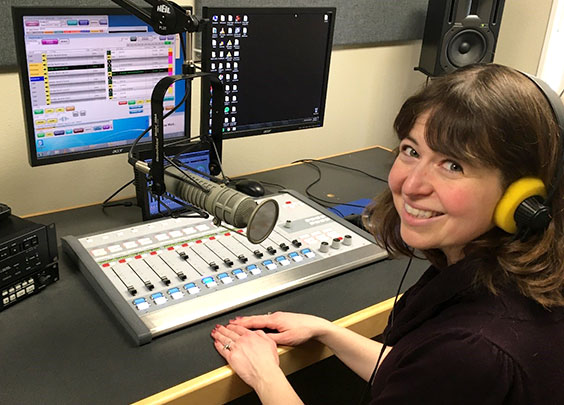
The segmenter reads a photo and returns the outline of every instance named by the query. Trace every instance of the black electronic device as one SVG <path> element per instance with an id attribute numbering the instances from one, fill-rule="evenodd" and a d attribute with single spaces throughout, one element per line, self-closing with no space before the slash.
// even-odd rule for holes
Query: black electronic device
<path id="1" fill-rule="evenodd" d="M 11 215 L 11 208 L 5 204 L 1 203 L 0 204 L 0 220 L 8 217 Z"/>
<path id="2" fill-rule="evenodd" d="M 34 166 L 126 152 L 132 143 L 150 124 L 150 102 L 153 86 L 164 77 L 182 73 L 184 60 L 182 42 L 177 34 L 163 35 L 156 32 L 151 25 L 119 8 L 43 7 L 13 7 L 12 11 L 22 93 L 30 163 Z M 189 114 L 185 114 L 185 103 L 181 103 L 186 93 L 184 82 L 172 86 L 165 95 L 163 108 L 166 113 L 181 104 L 165 122 L 164 137 L 167 141 L 185 137 L 185 127 L 189 128 Z M 147 148 L 151 138 L 149 132 L 140 141 L 139 148 Z"/>
<path id="3" fill-rule="evenodd" d="M 419 64 L 416 69 L 432 77 L 451 72 L 463 66 L 475 63 L 488 63 L 493 61 L 505 0 L 429 0 Z"/>
<path id="4" fill-rule="evenodd" d="M 0 311 L 36 293 L 59 279 L 57 243 L 55 225 L 43 225 L 11 215 L 0 222 Z"/>
<path id="5" fill-rule="evenodd" d="M 159 198 L 151 193 L 152 182 L 147 174 L 134 170 L 137 204 L 141 207 L 143 220 L 147 220 L 174 214 L 178 214 L 190 210 L 190 204 L 166 192 Z M 204 143 L 193 143 L 183 146 L 176 146 L 168 148 L 168 154 L 184 165 L 195 169 L 206 174 L 210 174 L 210 163 L 214 160 L 210 158 L 210 151 Z M 152 156 L 151 151 L 145 150 L 135 154 L 136 158 L 150 165 Z"/>
<path id="6" fill-rule="evenodd" d="M 202 67 L 204 71 L 217 73 L 224 86 L 224 101 L 223 139 L 323 126 L 328 78 L 336 9 L 332 8 L 214 8 L 203 7 L 203 17 L 211 21 L 202 32 Z M 211 131 L 210 109 L 201 108 L 201 132 Z M 202 91 L 202 106 L 207 106 L 213 98 L 210 91 Z"/>
<path id="7" fill-rule="evenodd" d="M 235 189 L 247 195 L 254 197 L 261 197 L 265 194 L 265 190 L 263 185 L 259 182 L 254 180 L 248 179 L 235 180 Z"/>

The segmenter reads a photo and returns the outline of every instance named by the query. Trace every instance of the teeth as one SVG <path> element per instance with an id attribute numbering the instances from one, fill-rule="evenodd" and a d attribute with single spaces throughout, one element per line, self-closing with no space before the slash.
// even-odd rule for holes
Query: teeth
<path id="1" fill-rule="evenodd" d="M 417 208 L 412 207 L 406 203 L 405 202 L 404 206 L 407 213 L 418 218 L 422 218 L 427 219 L 436 216 L 441 215 L 441 213 L 434 211 L 430 211 L 415 209 Z"/>

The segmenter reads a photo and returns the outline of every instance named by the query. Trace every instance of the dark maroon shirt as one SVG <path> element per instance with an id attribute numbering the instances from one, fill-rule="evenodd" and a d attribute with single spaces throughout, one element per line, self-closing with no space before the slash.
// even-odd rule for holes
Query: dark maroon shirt
<path id="1" fill-rule="evenodd" d="M 391 318 L 384 334 L 387 344 L 394 347 L 382 363 L 373 383 L 371 405 L 389 404 L 527 404 L 564 404 L 564 307 L 548 310 L 509 287 L 503 289 L 496 296 L 473 282 L 476 263 L 466 259 L 441 271 L 431 266 L 415 285 L 408 290 L 396 305 L 393 326 Z"/>

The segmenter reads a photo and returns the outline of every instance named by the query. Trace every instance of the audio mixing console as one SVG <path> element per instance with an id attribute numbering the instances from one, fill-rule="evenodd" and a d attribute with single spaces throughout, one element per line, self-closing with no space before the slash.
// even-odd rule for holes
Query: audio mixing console
<path id="1" fill-rule="evenodd" d="M 280 207 L 278 223 L 268 238 L 260 244 L 254 245 L 243 236 L 244 229 L 232 230 L 215 226 L 211 219 L 195 218 L 176 218 L 162 219 L 91 235 L 63 238 L 63 249 L 78 265 L 82 272 L 100 296 L 139 344 L 149 343 L 153 338 L 204 319 L 294 288 L 385 258 L 386 252 L 376 246 L 371 236 L 292 190 L 269 197 L 277 201 Z"/>

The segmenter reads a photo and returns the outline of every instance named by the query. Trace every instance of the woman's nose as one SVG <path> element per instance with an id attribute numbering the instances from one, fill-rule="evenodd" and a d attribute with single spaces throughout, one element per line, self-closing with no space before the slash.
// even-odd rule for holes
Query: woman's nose
<path id="1" fill-rule="evenodd" d="M 425 164 L 419 164 L 412 167 L 410 171 L 407 173 L 406 177 L 402 186 L 402 192 L 407 195 L 411 195 L 415 196 L 420 195 L 427 195 L 431 193 L 433 189 L 432 185 L 431 176 L 429 169 Z"/>

